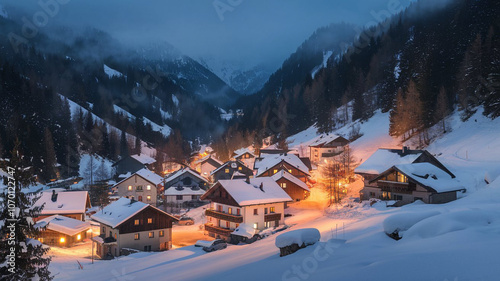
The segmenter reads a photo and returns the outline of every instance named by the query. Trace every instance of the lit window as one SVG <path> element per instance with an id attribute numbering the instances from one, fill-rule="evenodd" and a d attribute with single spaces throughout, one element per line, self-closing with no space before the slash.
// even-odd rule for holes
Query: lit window
<path id="1" fill-rule="evenodd" d="M 129 192 L 130 191 L 132 190 L 132 186 L 130 184 L 128 187 Z"/>
<path id="2" fill-rule="evenodd" d="M 139 240 L 140 238 L 139 233 L 135 233 L 137 234 L 134 234 L 134 240 Z"/>
<path id="3" fill-rule="evenodd" d="M 229 173 L 229 169 L 225 169 L 225 173 Z"/>
<path id="4" fill-rule="evenodd" d="M 282 183 L 281 186 L 282 188 L 286 188 L 287 186 L 287 184 L 286 183 Z"/>
<path id="5" fill-rule="evenodd" d="M 151 196 L 149 194 L 147 197 L 147 201 L 151 201 Z"/>
<path id="6" fill-rule="evenodd" d="M 275 207 L 270 207 L 270 213 L 275 213 Z"/>
<path id="7" fill-rule="evenodd" d="M 115 233 L 114 236 L 115 239 L 117 239 L 117 233 Z"/>
<path id="8" fill-rule="evenodd" d="M 147 190 L 151 190 L 151 185 L 147 185 Z"/>
<path id="9" fill-rule="evenodd" d="M 238 166 L 238 170 L 241 171 L 242 169 L 241 165 L 239 168 Z"/>
<path id="10" fill-rule="evenodd" d="M 228 214 L 232 214 L 232 208 L 228 208 Z"/>
<path id="11" fill-rule="evenodd" d="M 292 169 L 289 169 L 288 171 L 291 175 L 292 173 Z"/>
<path id="12" fill-rule="evenodd" d="M 160 229 L 159 234 L 160 237 L 164 237 L 164 232 L 165 231 L 161 230 Z"/>
<path id="13" fill-rule="evenodd" d="M 258 223 L 254 223 L 253 227 L 254 229 L 258 229 Z"/>
<path id="14" fill-rule="evenodd" d="M 60 243 L 65 243 L 65 238 L 63 237 L 60 238 Z"/>
<path id="15" fill-rule="evenodd" d="M 277 169 L 274 169 L 273 173 L 275 174 L 279 171 Z"/>
<path id="16" fill-rule="evenodd" d="M 77 240 L 81 240 L 81 234 L 78 234 L 77 236 Z"/>
<path id="17" fill-rule="evenodd" d="M 154 232 L 149 232 L 149 238 L 154 238 Z"/>
<path id="18" fill-rule="evenodd" d="M 135 219 L 137 220 L 134 220 L 134 225 L 139 225 L 140 222 L 139 219 Z"/>
<path id="19" fill-rule="evenodd" d="M 41 236 L 40 238 L 37 239 L 42 243 L 44 242 L 44 240 Z"/>
<path id="20" fill-rule="evenodd" d="M 153 223 L 153 219 L 152 218 L 148 218 L 147 222 L 148 220 L 148 224 L 152 224 Z"/>

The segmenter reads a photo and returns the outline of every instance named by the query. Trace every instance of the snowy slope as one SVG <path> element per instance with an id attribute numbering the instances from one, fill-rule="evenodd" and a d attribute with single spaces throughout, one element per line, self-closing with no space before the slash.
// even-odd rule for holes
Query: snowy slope
<path id="1" fill-rule="evenodd" d="M 151 125 L 152 130 L 158 132 L 162 133 L 165 137 L 168 137 L 172 131 L 170 127 L 166 125 L 161 126 L 145 117 L 143 119 L 143 123 Z M 115 113 L 120 113 L 122 114 L 131 120 L 135 120 L 136 117 L 124 109 L 116 105 L 113 105 L 113 106 Z M 168 117 L 172 117 L 168 113 L 163 111 L 162 115 Z"/>
<path id="2" fill-rule="evenodd" d="M 105 64 L 104 65 L 104 72 L 107 74 L 110 79 L 114 77 L 123 77 L 124 75 L 120 72 L 116 70 L 111 68 Z"/>
<path id="3" fill-rule="evenodd" d="M 2 6 L 1 4 L 0 7 L 0 17 L 7 18 L 8 18 L 8 14 Z"/>

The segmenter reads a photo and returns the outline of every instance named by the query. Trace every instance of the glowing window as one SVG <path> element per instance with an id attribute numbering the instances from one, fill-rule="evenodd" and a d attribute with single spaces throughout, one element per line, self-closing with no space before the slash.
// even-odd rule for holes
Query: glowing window
<path id="1" fill-rule="evenodd" d="M 151 196 L 149 194 L 147 197 L 147 201 L 151 201 Z"/>
<path id="2" fill-rule="evenodd" d="M 60 243 L 65 243 L 65 238 L 63 237 L 60 238 Z"/>
<path id="3" fill-rule="evenodd" d="M 274 169 L 273 173 L 275 174 L 279 171 L 277 169 Z"/>
<path id="4" fill-rule="evenodd" d="M 151 190 L 151 185 L 147 185 L 147 190 Z"/>
<path id="5" fill-rule="evenodd" d="M 134 234 L 134 238 L 135 240 L 139 240 L 140 238 L 139 233 L 135 233 L 137 234 Z"/>
<path id="6" fill-rule="evenodd" d="M 270 207 L 270 213 L 275 213 L 275 207 Z"/>
<path id="7" fill-rule="evenodd" d="M 77 240 L 81 240 L 81 234 L 78 234 L 77 236 Z"/>
<path id="8" fill-rule="evenodd" d="M 282 188 L 286 188 L 287 186 L 287 184 L 286 183 L 282 183 L 281 186 Z"/>
<path id="9" fill-rule="evenodd" d="M 159 231 L 159 236 L 162 237 L 164 236 L 164 231 L 162 230 Z"/>
<path id="10" fill-rule="evenodd" d="M 229 169 L 225 169 L 225 173 L 229 173 Z"/>
<path id="11" fill-rule="evenodd" d="M 132 190 L 132 186 L 130 184 L 128 187 L 129 192 L 130 191 Z"/>
<path id="12" fill-rule="evenodd" d="M 149 232 L 149 238 L 154 238 L 154 232 Z"/>
<path id="13" fill-rule="evenodd" d="M 153 219 L 152 218 L 148 218 L 148 224 L 152 224 L 153 223 Z"/>
<path id="14" fill-rule="evenodd" d="M 140 222 L 139 219 L 135 219 L 137 220 L 134 220 L 134 225 L 139 225 Z"/>
<path id="15" fill-rule="evenodd" d="M 253 227 L 254 229 L 258 229 L 258 223 L 254 223 Z"/>

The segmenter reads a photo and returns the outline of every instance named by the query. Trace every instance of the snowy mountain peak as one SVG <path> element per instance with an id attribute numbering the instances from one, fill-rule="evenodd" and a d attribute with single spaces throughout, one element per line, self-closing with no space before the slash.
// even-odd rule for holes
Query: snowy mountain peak
<path id="1" fill-rule="evenodd" d="M 4 9 L 2 5 L 0 5 L 0 17 L 7 18 L 8 18 L 8 14 L 5 9 Z"/>

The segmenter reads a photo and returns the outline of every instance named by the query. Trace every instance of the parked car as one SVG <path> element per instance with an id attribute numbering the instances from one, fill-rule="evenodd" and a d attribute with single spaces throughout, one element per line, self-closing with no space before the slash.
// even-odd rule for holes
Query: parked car
<path id="1" fill-rule="evenodd" d="M 188 217 L 181 217 L 178 222 L 178 225 L 194 225 L 194 220 L 192 218 Z"/>
<path id="2" fill-rule="evenodd" d="M 211 242 L 210 245 L 204 246 L 203 249 L 204 251 L 209 252 L 210 252 L 227 248 L 227 244 L 224 240 L 218 239 L 214 240 L 209 242 Z"/>

